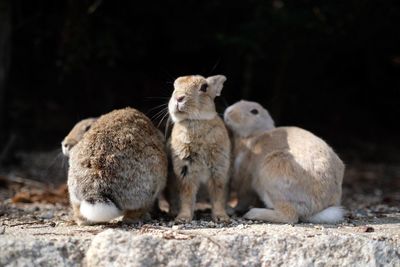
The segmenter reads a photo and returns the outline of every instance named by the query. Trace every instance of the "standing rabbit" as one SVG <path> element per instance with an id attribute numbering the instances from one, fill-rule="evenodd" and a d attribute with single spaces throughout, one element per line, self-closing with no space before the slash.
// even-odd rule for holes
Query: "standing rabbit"
<path id="1" fill-rule="evenodd" d="M 295 127 L 283 127 L 275 128 L 274 123 L 268 112 L 258 103 L 245 101 L 241 101 L 226 109 L 224 116 L 225 124 L 232 130 L 234 138 L 234 164 L 232 186 L 238 193 L 239 202 L 237 207 L 238 211 L 245 211 L 257 195 L 267 208 L 252 208 L 243 216 L 248 219 L 281 223 L 296 223 L 300 221 L 319 223 L 335 223 L 343 220 L 343 211 L 340 207 L 344 169 L 344 165 L 337 155 L 325 142 L 308 131 Z"/>
<path id="2" fill-rule="evenodd" d="M 174 174 L 171 178 L 176 180 L 172 184 L 176 184 L 179 193 L 180 205 L 179 212 L 176 218 L 176 222 L 190 222 L 193 218 L 196 194 L 201 183 L 206 184 L 210 196 L 212 208 L 212 217 L 214 221 L 230 221 L 225 209 L 226 202 L 228 175 L 230 164 L 230 154 L 231 146 L 227 130 L 222 120 L 218 115 L 215 109 L 214 98 L 220 95 L 226 77 L 222 75 L 213 76 L 206 78 L 196 75 L 177 78 L 174 83 L 174 91 L 168 105 L 170 116 L 174 123 L 169 144 Z"/>
<path id="3" fill-rule="evenodd" d="M 76 145 L 69 149 L 69 162 L 68 187 L 75 220 L 79 224 L 87 224 L 103 222 L 107 222 L 123 214 L 125 222 L 132 222 L 148 216 L 147 212 L 151 208 L 159 193 L 165 187 L 167 172 L 167 159 L 163 139 L 159 132 L 145 115 L 131 107 L 113 111 L 92 122 L 90 129 L 85 132 L 85 128 L 79 127 L 83 122 L 78 123 L 67 137 L 72 137 L 74 130 L 84 129 L 84 134 L 75 135 L 82 138 L 76 141 Z M 68 144 L 65 138 L 63 145 Z"/>

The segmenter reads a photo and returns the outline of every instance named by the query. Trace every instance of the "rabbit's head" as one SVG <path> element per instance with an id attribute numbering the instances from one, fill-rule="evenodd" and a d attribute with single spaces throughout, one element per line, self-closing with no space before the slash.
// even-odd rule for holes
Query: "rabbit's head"
<path id="1" fill-rule="evenodd" d="M 90 129 L 93 124 L 97 119 L 98 118 L 90 118 L 82 120 L 75 125 L 69 133 L 64 139 L 61 144 L 62 146 L 62 151 L 65 156 L 69 156 L 70 151 L 83 137 L 86 132 Z"/>
<path id="2" fill-rule="evenodd" d="M 175 122 L 179 122 L 185 120 L 209 120 L 214 118 L 217 114 L 215 109 L 214 98 L 220 95 L 223 87 L 223 83 L 226 81 L 226 77 L 222 75 L 218 75 L 205 78 L 199 75 L 194 75 L 192 76 L 186 76 L 177 78 L 174 83 L 174 91 L 170 99 L 168 107 L 171 118 Z"/>
<path id="3" fill-rule="evenodd" d="M 255 102 L 246 101 L 242 100 L 232 105 L 225 110 L 224 115 L 224 120 L 228 128 L 236 135 L 244 138 L 259 134 L 264 132 L 275 128 L 274 122 L 268 111 L 259 104 Z"/>

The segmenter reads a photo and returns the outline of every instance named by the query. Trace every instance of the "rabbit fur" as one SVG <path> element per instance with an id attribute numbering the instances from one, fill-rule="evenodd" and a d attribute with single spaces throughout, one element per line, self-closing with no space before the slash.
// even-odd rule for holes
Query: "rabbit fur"
<path id="1" fill-rule="evenodd" d="M 295 127 L 281 127 L 275 128 L 274 122 L 266 109 L 256 102 L 240 101 L 225 110 L 224 119 L 227 126 L 233 133 L 233 156 L 234 162 L 232 182 L 232 188 L 237 191 L 239 202 L 237 208 L 238 212 L 246 211 L 257 196 L 264 204 L 266 208 L 252 208 L 243 216 L 248 219 L 268 221 L 278 223 L 295 223 L 299 221 L 319 223 L 336 223 L 343 220 L 343 209 L 340 207 L 344 169 L 344 164 L 328 144 L 318 137 L 306 130 Z"/>
<path id="2" fill-rule="evenodd" d="M 218 115 L 215 109 L 214 98 L 220 95 L 226 76 L 218 75 L 205 78 L 199 75 L 178 77 L 174 83 L 174 91 L 169 102 L 169 112 L 174 124 L 168 146 L 170 152 L 174 175 L 168 177 L 175 180 L 167 183 L 175 188 L 168 188 L 178 193 L 180 206 L 176 222 L 190 222 L 193 218 L 194 209 L 196 200 L 196 194 L 201 183 L 207 185 L 212 207 L 212 217 L 214 221 L 230 221 L 225 209 L 226 204 L 227 186 L 229 177 L 231 145 L 227 130 L 222 120 Z"/>
<path id="3" fill-rule="evenodd" d="M 167 172 L 167 159 L 163 137 L 144 114 L 133 108 L 126 108 L 113 111 L 100 117 L 96 121 L 92 121 L 91 128 L 80 137 L 82 137 L 69 151 L 68 189 L 75 219 L 78 224 L 87 224 L 103 222 L 107 222 L 123 214 L 125 222 L 132 222 L 148 216 L 147 212 L 151 208 L 159 193 L 165 187 Z"/>

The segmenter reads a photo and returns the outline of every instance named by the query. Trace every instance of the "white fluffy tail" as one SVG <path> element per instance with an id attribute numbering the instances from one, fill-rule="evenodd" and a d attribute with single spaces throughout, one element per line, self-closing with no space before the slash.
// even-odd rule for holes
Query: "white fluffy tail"
<path id="1" fill-rule="evenodd" d="M 344 213 L 344 209 L 342 207 L 338 206 L 334 206 L 325 209 L 307 219 L 308 222 L 315 223 L 335 224 L 343 220 Z"/>
<path id="2" fill-rule="evenodd" d="M 114 203 L 110 202 L 106 203 L 107 202 L 99 202 L 92 204 L 87 201 L 83 200 L 85 201 L 82 201 L 80 207 L 80 211 L 81 215 L 89 221 L 94 222 L 107 222 L 118 217 L 122 215 L 122 211 L 117 208 Z"/>

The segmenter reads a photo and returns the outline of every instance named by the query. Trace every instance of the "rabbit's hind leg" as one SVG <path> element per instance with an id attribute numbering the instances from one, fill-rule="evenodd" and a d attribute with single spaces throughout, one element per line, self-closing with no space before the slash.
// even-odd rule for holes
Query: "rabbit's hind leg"
<path id="1" fill-rule="evenodd" d="M 147 208 L 141 208 L 143 209 L 130 210 L 126 210 L 124 213 L 123 220 L 122 218 L 123 223 L 129 224 L 133 224 L 138 222 L 141 221 L 147 221 L 151 219 Z"/>
<path id="2" fill-rule="evenodd" d="M 212 207 L 212 217 L 215 222 L 228 222 L 231 220 L 230 219 L 226 212 L 226 197 L 227 193 L 226 182 L 222 179 L 215 179 L 215 177 L 214 177 L 208 180 L 208 190 L 210 195 Z"/>
<path id="3" fill-rule="evenodd" d="M 266 221 L 274 223 L 286 223 L 290 224 L 297 223 L 299 219 L 297 212 L 291 204 L 287 202 L 282 202 L 274 205 L 274 209 L 258 208 L 253 208 L 244 215 L 243 217 L 247 219 L 253 220 L 257 220 Z"/>

